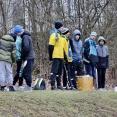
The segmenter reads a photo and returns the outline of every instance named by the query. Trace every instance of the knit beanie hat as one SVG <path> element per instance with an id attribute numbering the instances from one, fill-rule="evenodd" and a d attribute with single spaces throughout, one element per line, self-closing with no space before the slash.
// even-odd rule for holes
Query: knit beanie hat
<path id="1" fill-rule="evenodd" d="M 91 32 L 90 36 L 97 36 L 97 33 L 93 31 L 94 32 Z"/>
<path id="2" fill-rule="evenodd" d="M 63 23 L 58 21 L 56 21 L 55 24 L 55 28 L 58 29 L 62 27 L 63 25 Z"/>
<path id="3" fill-rule="evenodd" d="M 22 32 L 22 27 L 20 25 L 16 25 L 14 29 L 14 34 L 17 34 Z"/>
<path id="4" fill-rule="evenodd" d="M 64 35 L 68 33 L 69 31 L 69 29 L 67 28 L 63 28 L 62 33 Z"/>
<path id="5" fill-rule="evenodd" d="M 14 43 L 16 40 L 16 35 L 14 33 L 10 33 L 12 34 L 8 34 L 14 39 Z"/>

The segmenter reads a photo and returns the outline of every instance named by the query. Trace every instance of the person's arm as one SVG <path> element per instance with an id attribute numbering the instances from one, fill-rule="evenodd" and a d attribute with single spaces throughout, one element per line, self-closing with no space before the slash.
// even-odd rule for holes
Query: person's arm
<path id="1" fill-rule="evenodd" d="M 22 57 L 21 57 L 23 61 L 29 53 L 30 51 L 30 44 L 31 38 L 30 40 L 31 37 L 27 35 L 24 35 L 22 41 Z"/>
<path id="2" fill-rule="evenodd" d="M 16 60 L 16 47 L 15 42 L 12 46 L 12 50 L 11 54 L 12 62 L 13 64 Z"/>

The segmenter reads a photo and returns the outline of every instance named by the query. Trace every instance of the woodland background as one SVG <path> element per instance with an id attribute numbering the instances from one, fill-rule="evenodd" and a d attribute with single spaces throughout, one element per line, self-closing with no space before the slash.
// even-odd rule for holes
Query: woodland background
<path id="1" fill-rule="evenodd" d="M 71 36 L 74 29 L 79 29 L 82 33 L 82 40 L 83 40 L 90 35 L 91 31 L 96 31 L 98 34 L 98 36 L 103 35 L 105 38 L 107 42 L 107 46 L 109 47 L 109 68 L 107 71 L 106 82 L 108 88 L 112 88 L 117 82 L 117 28 L 117 0 L 0 0 L 0 36 L 13 32 L 13 29 L 15 25 L 20 25 L 25 29 L 29 30 L 31 32 L 35 51 L 36 55 L 36 57 L 33 70 L 33 75 L 36 79 L 38 75 L 42 76 L 47 79 L 49 78 L 50 69 L 51 67 L 51 63 L 48 59 L 48 48 L 49 34 L 50 30 L 54 28 L 54 22 L 57 20 L 64 22 L 64 27 L 70 28 Z M 16 71 L 15 67 L 14 68 Z"/>

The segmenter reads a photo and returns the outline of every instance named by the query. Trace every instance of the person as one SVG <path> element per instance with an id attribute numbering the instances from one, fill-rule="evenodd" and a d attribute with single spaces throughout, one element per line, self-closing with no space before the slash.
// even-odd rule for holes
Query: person
<path id="1" fill-rule="evenodd" d="M 105 78 L 106 70 L 108 67 L 108 56 L 109 58 L 108 47 L 104 44 L 106 44 L 106 41 L 104 37 L 102 36 L 101 35 L 98 39 L 98 43 L 97 48 L 98 58 L 99 60 L 97 64 L 98 79 L 98 88 L 100 91 L 105 90 Z"/>
<path id="2" fill-rule="evenodd" d="M 22 46 L 21 57 L 21 61 L 22 61 L 24 66 L 23 71 L 23 76 L 26 82 L 26 86 L 27 85 L 24 89 L 23 91 L 32 91 L 32 86 L 31 88 L 32 80 L 32 69 L 34 61 L 35 55 L 34 49 L 32 41 L 31 34 L 30 35 L 29 31 L 25 30 L 24 31 L 20 25 L 16 25 L 14 28 L 14 34 L 16 34 L 16 35 L 21 37 L 22 39 L 22 44 L 21 48 Z"/>
<path id="3" fill-rule="evenodd" d="M 97 37 L 97 33 L 93 31 L 92 33 L 91 31 L 90 37 L 86 39 L 85 38 L 84 47 L 84 59 L 83 59 L 85 66 L 87 76 L 88 75 L 92 76 L 93 77 L 93 81 L 95 82 L 93 82 L 95 89 L 96 87 L 96 70 L 95 72 L 96 69 L 95 68 L 98 61 L 98 59 L 96 47 L 96 41 L 95 41 Z"/>
<path id="4" fill-rule="evenodd" d="M 17 35 L 11 34 L 7 35 L 5 35 L 1 37 L 0 42 L 0 82 L 1 90 L 4 91 L 8 88 L 5 86 L 8 85 L 9 89 L 8 87 L 9 91 L 15 91 L 13 85 L 13 76 L 12 69 L 12 65 L 15 61 L 16 48 L 14 40 L 15 40 L 16 36 Z M 6 77 L 8 81 L 8 84 L 6 84 Z"/>
<path id="5" fill-rule="evenodd" d="M 15 85 L 16 83 L 19 79 L 19 85 L 18 89 L 21 90 L 23 90 L 25 88 L 21 85 L 23 85 L 23 77 L 21 76 L 19 77 L 21 65 L 22 65 L 21 54 L 22 46 L 21 48 L 22 43 L 22 39 L 19 35 L 18 37 L 17 35 L 16 40 L 15 42 L 17 51 L 16 52 L 16 58 L 17 68 L 17 72 L 15 76 L 14 75 L 13 85 L 16 90 Z M 22 31 L 22 30 L 21 29 L 21 31 Z"/>
<path id="6" fill-rule="evenodd" d="M 58 89 L 63 90 L 63 89 L 61 85 L 61 77 L 63 65 L 64 53 L 64 49 L 67 44 L 66 43 L 65 37 L 64 39 L 61 35 L 61 31 L 63 30 L 63 23 L 58 21 L 56 21 L 55 24 L 55 28 L 57 31 L 58 38 L 56 38 L 56 32 L 55 32 L 50 35 L 48 48 L 49 52 L 49 60 L 52 61 L 51 73 L 50 74 L 51 90 L 56 90 Z M 57 88 L 55 85 L 55 79 L 57 82 Z"/>
<path id="7" fill-rule="evenodd" d="M 68 28 L 63 28 L 62 32 L 63 36 L 66 40 L 67 44 L 65 51 L 65 52 L 67 56 L 67 60 L 69 61 L 66 61 L 64 60 L 63 75 L 63 87 L 65 90 L 72 89 L 70 90 L 75 90 L 74 85 L 73 87 L 73 82 L 71 81 L 73 81 L 71 76 L 72 68 L 72 63 L 73 59 L 72 56 L 72 52 L 69 40 L 70 40 L 69 37 L 70 33 Z"/>
<path id="8" fill-rule="evenodd" d="M 74 83 L 73 82 L 75 88 L 77 89 L 76 81 L 77 79 L 76 80 L 76 75 L 79 76 L 85 75 L 84 74 L 83 67 L 82 58 L 83 48 L 83 44 L 81 38 L 81 32 L 80 31 L 76 29 L 75 31 L 74 29 L 73 36 L 71 42 L 72 51 L 73 55 L 72 58 L 73 56 L 73 68 L 72 77 L 74 77 L 75 78 Z"/>

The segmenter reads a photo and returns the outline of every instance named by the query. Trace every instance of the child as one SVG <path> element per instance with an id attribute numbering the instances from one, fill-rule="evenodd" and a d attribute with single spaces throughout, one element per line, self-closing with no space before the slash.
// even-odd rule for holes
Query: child
<path id="1" fill-rule="evenodd" d="M 15 57 L 16 51 L 15 43 L 14 41 L 16 37 L 14 34 L 9 34 L 11 35 L 4 35 L 0 40 L 0 82 L 1 90 L 4 91 L 6 90 L 6 76 L 8 79 L 9 91 L 15 91 L 13 85 L 13 78 L 12 69 L 12 65 L 15 61 Z"/>
<path id="2" fill-rule="evenodd" d="M 50 35 L 49 42 L 49 47 L 48 45 L 49 53 L 49 60 L 52 60 L 52 64 L 50 76 L 51 86 L 51 90 L 56 90 L 58 89 L 63 90 L 62 86 L 61 85 L 61 77 L 63 65 L 64 53 L 64 49 L 66 44 L 65 44 L 66 42 L 65 37 L 64 39 L 61 35 L 61 31 L 63 30 L 63 26 L 62 22 L 57 22 L 56 20 L 55 25 L 55 27 L 57 31 L 58 37 L 58 39 L 56 39 L 56 33 L 52 33 L 54 34 Z M 56 85 L 55 83 L 55 79 L 57 82 L 57 87 L 54 85 Z"/>
<path id="3" fill-rule="evenodd" d="M 97 47 L 98 57 L 99 60 L 97 64 L 98 79 L 98 89 L 101 91 L 106 89 L 104 89 L 105 87 L 105 76 L 106 70 L 108 67 L 108 57 L 109 53 L 108 52 L 108 48 L 105 44 L 106 42 L 104 37 L 102 36 L 101 35 L 98 39 L 98 43 Z"/>
<path id="4" fill-rule="evenodd" d="M 76 79 L 75 72 L 77 72 L 77 76 L 81 76 L 84 75 L 83 67 L 82 60 L 82 54 L 83 46 L 81 38 L 81 32 L 78 30 L 74 30 L 73 35 L 73 39 L 72 37 L 71 44 L 72 51 L 73 57 L 72 55 L 73 59 L 73 67 L 72 78 L 75 78 L 74 82 L 73 85 L 74 83 L 74 88 L 78 89 L 77 88 L 76 83 Z"/>
<path id="5" fill-rule="evenodd" d="M 93 82 L 95 88 L 96 86 L 96 79 L 95 81 L 96 77 L 95 68 L 98 61 L 98 59 L 96 47 L 96 41 L 95 41 L 97 37 L 97 33 L 93 31 L 92 33 L 91 31 L 90 37 L 86 39 L 85 38 L 84 47 L 84 59 L 83 59 L 85 66 L 87 76 L 88 75 L 92 76 L 93 78 Z"/>
<path id="6" fill-rule="evenodd" d="M 69 37 L 70 33 L 68 28 L 64 28 L 62 32 L 63 36 L 66 40 L 67 44 L 65 51 L 66 54 L 68 59 L 67 60 L 69 61 L 64 61 L 64 65 L 63 69 L 64 67 L 63 71 L 64 69 L 63 74 L 63 87 L 64 89 L 68 89 L 67 84 L 68 84 L 70 89 L 72 90 L 76 90 L 75 89 L 73 86 L 71 75 L 72 69 L 72 53 L 70 44 L 69 39 Z"/>

